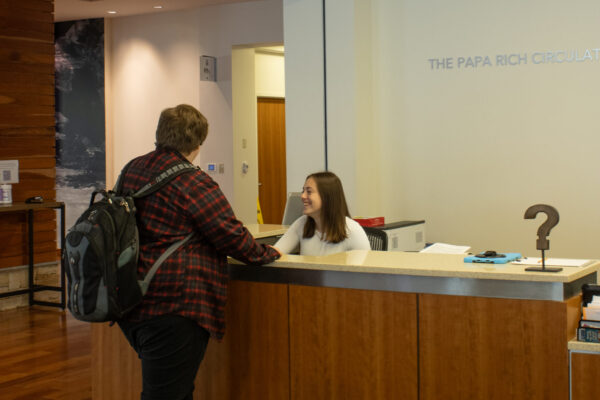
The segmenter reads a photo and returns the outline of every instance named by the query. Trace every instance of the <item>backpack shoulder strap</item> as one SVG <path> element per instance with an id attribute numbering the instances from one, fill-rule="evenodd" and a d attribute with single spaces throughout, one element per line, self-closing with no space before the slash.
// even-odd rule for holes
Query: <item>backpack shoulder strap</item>
<path id="1" fill-rule="evenodd" d="M 155 192 L 160 189 L 173 179 L 178 176 L 189 171 L 196 170 L 200 167 L 195 166 L 191 163 L 187 162 L 181 162 L 168 169 L 157 176 L 150 182 L 134 193 L 133 196 L 135 198 L 139 198 L 147 196 Z"/>
<path id="2" fill-rule="evenodd" d="M 164 252 L 161 255 L 155 262 L 151 268 L 146 275 L 143 281 L 141 280 L 137 280 L 143 296 L 147 291 L 151 281 L 155 274 L 158 269 L 163 262 L 165 260 L 176 250 L 188 241 L 194 234 L 193 232 L 187 236 L 183 239 L 179 241 L 174 243 Z"/>

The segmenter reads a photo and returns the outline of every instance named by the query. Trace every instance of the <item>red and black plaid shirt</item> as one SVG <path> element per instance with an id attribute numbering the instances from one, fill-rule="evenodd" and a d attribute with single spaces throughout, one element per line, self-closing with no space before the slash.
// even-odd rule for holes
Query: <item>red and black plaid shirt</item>
<path id="1" fill-rule="evenodd" d="M 230 205 L 217 184 L 204 172 L 197 170 L 180 175 L 154 194 L 136 201 L 138 224 L 140 236 L 140 262 L 137 269 L 140 276 L 144 276 L 155 261 L 171 244 L 182 239 L 193 231 L 195 235 L 165 261 L 157 271 L 141 304 L 126 317 L 133 321 L 145 320 L 162 314 L 176 314 L 195 320 L 216 339 L 222 339 L 225 329 L 224 312 L 227 295 L 227 255 L 249 264 L 262 264 L 271 262 L 278 258 L 278 254 L 273 248 L 257 243 L 241 222 L 236 219 Z M 185 159 L 182 155 L 174 151 L 159 149 L 133 160 L 123 178 L 123 190 L 137 190 L 163 171 Z"/>

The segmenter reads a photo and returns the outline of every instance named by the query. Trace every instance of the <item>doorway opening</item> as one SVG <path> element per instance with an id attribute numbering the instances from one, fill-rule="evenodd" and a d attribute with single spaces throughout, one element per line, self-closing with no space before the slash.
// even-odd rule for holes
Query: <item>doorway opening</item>
<path id="1" fill-rule="evenodd" d="M 234 207 L 237 217 L 246 224 L 256 224 L 261 216 L 263 223 L 281 224 L 286 198 L 287 183 L 286 178 L 285 111 L 284 46 L 252 45 L 254 46 L 235 46 L 232 51 L 233 142 L 234 182 Z"/>

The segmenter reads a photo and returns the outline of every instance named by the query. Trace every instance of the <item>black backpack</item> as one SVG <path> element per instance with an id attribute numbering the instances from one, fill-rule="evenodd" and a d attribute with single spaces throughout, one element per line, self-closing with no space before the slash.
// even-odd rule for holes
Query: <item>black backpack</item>
<path id="1" fill-rule="evenodd" d="M 95 322 L 117 321 L 141 302 L 156 271 L 162 262 L 173 252 L 191 238 L 192 234 L 170 246 L 155 263 L 143 280 L 138 280 L 137 269 L 139 250 L 139 241 L 136 217 L 135 199 L 147 196 L 157 191 L 178 175 L 197 169 L 192 163 L 182 162 L 160 174 L 149 183 L 133 194 L 122 194 L 122 177 L 130 164 L 125 166 L 113 191 L 97 190 L 92 193 L 89 207 L 78 219 L 66 236 L 62 262 L 67 275 L 68 300 L 67 305 L 74 317 L 82 321 Z M 99 201 L 94 200 L 98 194 L 103 195 Z"/>

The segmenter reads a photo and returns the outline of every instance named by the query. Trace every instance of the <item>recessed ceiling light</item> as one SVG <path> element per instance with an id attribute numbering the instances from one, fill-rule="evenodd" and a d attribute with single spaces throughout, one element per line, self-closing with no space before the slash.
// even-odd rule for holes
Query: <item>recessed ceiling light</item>
<path id="1" fill-rule="evenodd" d="M 160 5 L 156 5 L 158 6 L 153 6 L 154 9 L 161 9 L 164 7 Z"/>
<path id="2" fill-rule="evenodd" d="M 109 14 L 115 14 L 118 12 L 116 11 L 111 10 L 106 12 Z"/>

